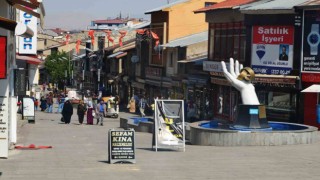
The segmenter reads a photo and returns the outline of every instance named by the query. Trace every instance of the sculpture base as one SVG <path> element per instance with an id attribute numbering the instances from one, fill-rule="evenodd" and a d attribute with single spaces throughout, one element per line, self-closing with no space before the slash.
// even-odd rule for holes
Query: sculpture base
<path id="1" fill-rule="evenodd" d="M 236 121 L 232 126 L 232 128 L 237 129 L 265 129 L 270 128 L 266 116 L 266 110 L 265 105 L 238 105 L 238 113 Z"/>

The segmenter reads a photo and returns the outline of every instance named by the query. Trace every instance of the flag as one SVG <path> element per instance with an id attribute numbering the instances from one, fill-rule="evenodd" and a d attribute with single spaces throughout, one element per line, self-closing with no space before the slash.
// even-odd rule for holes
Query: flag
<path id="1" fill-rule="evenodd" d="M 119 31 L 120 35 L 119 40 L 119 45 L 122 46 L 123 46 L 122 40 L 124 37 L 125 35 L 126 37 L 127 31 Z"/>
<path id="2" fill-rule="evenodd" d="M 157 47 L 158 46 L 160 42 L 159 43 L 159 38 L 157 34 L 151 31 L 151 36 L 152 34 L 153 39 L 155 39 L 155 47 Z"/>
<path id="3" fill-rule="evenodd" d="M 109 40 L 108 41 L 112 43 L 113 44 L 114 44 L 114 40 L 111 36 L 112 31 L 108 30 L 107 30 L 103 32 L 106 32 L 107 38 L 105 38 Z"/>
<path id="4" fill-rule="evenodd" d="M 66 34 L 65 39 L 66 37 L 66 41 L 65 44 L 68 45 L 70 40 L 70 34 Z"/>
<path id="5" fill-rule="evenodd" d="M 92 46 L 94 46 L 94 30 L 89 30 L 88 33 L 88 35 L 91 39 Z"/>
<path id="6" fill-rule="evenodd" d="M 79 54 L 80 50 L 80 48 L 81 40 L 79 40 L 81 39 L 77 40 L 76 47 L 76 53 Z"/>

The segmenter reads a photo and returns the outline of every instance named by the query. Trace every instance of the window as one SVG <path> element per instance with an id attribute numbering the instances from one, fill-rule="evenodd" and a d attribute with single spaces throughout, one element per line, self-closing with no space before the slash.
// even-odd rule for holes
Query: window
<path id="1" fill-rule="evenodd" d="M 186 47 L 179 47 L 178 50 L 178 60 L 185 60 L 186 58 Z"/>
<path id="2" fill-rule="evenodd" d="M 174 55 L 173 57 L 174 53 L 172 51 L 170 52 L 169 65 L 167 66 L 172 67 L 173 67 L 173 59 Z"/>
<path id="3" fill-rule="evenodd" d="M 241 22 L 235 22 L 233 23 L 220 23 L 210 24 L 210 28 L 209 49 L 209 56 L 210 60 L 214 60 L 218 61 L 230 59 L 228 58 L 232 57 L 240 61 L 240 62 L 244 62 L 245 56 L 245 28 L 242 24 Z"/>

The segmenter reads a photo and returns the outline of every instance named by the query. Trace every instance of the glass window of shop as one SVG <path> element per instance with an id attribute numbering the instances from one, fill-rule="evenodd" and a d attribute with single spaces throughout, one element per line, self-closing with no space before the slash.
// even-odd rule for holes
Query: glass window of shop
<path id="1" fill-rule="evenodd" d="M 259 100 L 261 104 L 265 104 L 266 106 L 267 112 L 267 116 L 268 120 L 277 121 L 291 121 L 292 117 L 293 119 L 294 117 L 296 106 L 296 94 L 283 92 L 274 92 L 270 91 L 272 92 L 259 92 L 258 95 Z"/>
<path id="2" fill-rule="evenodd" d="M 235 22 L 231 23 L 214 23 L 210 24 L 209 45 L 209 59 L 212 60 L 225 60 L 231 57 L 232 57 L 240 61 L 240 62 L 244 62 L 245 56 L 245 43 L 246 45 L 245 36 L 245 28 L 241 22 Z"/>

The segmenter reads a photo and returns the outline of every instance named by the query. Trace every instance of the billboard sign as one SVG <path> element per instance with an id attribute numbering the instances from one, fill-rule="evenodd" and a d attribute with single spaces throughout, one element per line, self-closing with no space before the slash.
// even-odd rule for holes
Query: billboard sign
<path id="1" fill-rule="evenodd" d="M 252 37 L 253 40 L 252 45 L 252 55 L 251 53 L 252 61 L 252 68 L 256 74 L 270 74 L 283 75 L 290 74 L 293 64 L 293 55 L 294 33 L 294 26 L 253 26 Z"/>
<path id="2" fill-rule="evenodd" d="M 304 24 L 303 45 L 303 49 L 302 70 L 300 71 L 311 72 L 319 72 L 320 68 L 320 53 L 319 49 L 320 37 L 319 31 L 320 23 L 320 10 L 309 10 L 304 12 Z"/>

